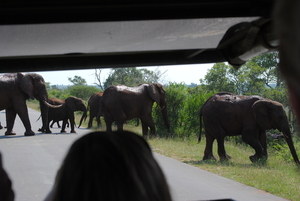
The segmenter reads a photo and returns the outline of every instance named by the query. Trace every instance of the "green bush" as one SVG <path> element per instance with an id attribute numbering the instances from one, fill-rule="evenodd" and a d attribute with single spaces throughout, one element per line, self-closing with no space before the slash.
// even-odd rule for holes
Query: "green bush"
<path id="1" fill-rule="evenodd" d="M 100 89 L 96 88 L 98 87 L 83 85 L 74 85 L 68 88 L 68 93 L 70 96 L 74 96 L 80 98 L 84 100 L 88 100 L 92 94 L 93 94 L 100 91 Z"/>
<path id="2" fill-rule="evenodd" d="M 65 99 L 71 95 L 67 92 L 67 90 L 51 89 L 49 90 L 48 91 L 48 97 L 51 98 Z"/>
<path id="3" fill-rule="evenodd" d="M 187 138 L 198 135 L 199 129 L 199 111 L 204 102 L 214 93 L 212 92 L 207 92 L 201 89 L 193 90 L 181 83 L 169 83 L 169 86 L 165 87 L 167 102 L 168 116 L 170 124 L 170 133 L 167 133 L 162 117 L 161 113 L 160 108 L 155 105 L 153 109 L 153 116 L 154 120 L 157 130 L 157 134 L 162 137 L 174 137 Z"/>
<path id="4" fill-rule="evenodd" d="M 187 94 L 184 84 L 180 83 L 181 84 L 173 83 L 169 83 L 169 86 L 165 87 L 164 88 L 166 92 L 167 106 L 168 116 L 170 124 L 170 133 L 167 133 L 162 116 L 161 112 L 161 108 L 157 107 L 156 103 L 153 106 L 153 116 L 154 122 L 156 126 L 157 134 L 162 137 L 164 136 L 173 137 L 176 135 L 176 130 L 181 123 L 180 121 L 180 117 L 182 112 L 185 98 Z"/>

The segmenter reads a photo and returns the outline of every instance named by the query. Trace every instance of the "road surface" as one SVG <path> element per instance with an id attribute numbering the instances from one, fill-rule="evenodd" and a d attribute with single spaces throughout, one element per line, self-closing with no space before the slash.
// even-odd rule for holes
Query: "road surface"
<path id="1" fill-rule="evenodd" d="M 27 137 L 23 135 L 25 130 L 18 116 L 16 119 L 14 130 L 17 134 L 16 136 L 4 136 L 5 129 L 0 131 L 0 150 L 3 156 L 3 160 L 4 166 L 13 182 L 13 186 L 16 196 L 15 201 L 39 201 L 43 200 L 52 187 L 56 173 L 68 149 L 73 142 L 80 137 L 89 132 L 89 130 L 82 128 L 76 129 L 77 134 L 66 133 L 61 135 L 59 128 L 52 128 L 52 134 L 44 134 L 37 131 L 41 124 L 41 120 L 36 121 L 41 113 L 29 108 L 29 114 L 33 130 L 38 133 L 34 136 Z M 201 200 L 206 200 L 230 198 L 239 201 L 282 201 L 287 200 L 268 193 L 219 176 L 189 165 L 155 153 L 155 157 L 158 161 L 166 175 L 174 201 Z M 0 120 L 3 126 L 6 126 L 5 111 L 0 111 Z M 67 127 L 67 132 L 71 131 Z"/>

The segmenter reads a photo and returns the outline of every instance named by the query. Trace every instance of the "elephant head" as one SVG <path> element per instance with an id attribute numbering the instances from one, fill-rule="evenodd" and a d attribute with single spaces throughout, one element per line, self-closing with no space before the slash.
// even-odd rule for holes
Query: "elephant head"
<path id="1" fill-rule="evenodd" d="M 161 84 L 155 83 L 151 83 L 153 84 L 149 84 L 148 89 L 147 87 L 148 93 L 153 100 L 155 102 L 161 107 L 161 111 L 163 116 L 164 123 L 168 130 L 169 132 L 170 126 L 167 114 L 167 107 L 165 91 L 162 86 Z"/>
<path id="2" fill-rule="evenodd" d="M 82 99 L 75 97 L 67 97 L 69 98 L 65 99 L 65 105 L 73 111 L 83 111 L 85 114 L 87 111 L 87 109 Z"/>
<path id="3" fill-rule="evenodd" d="M 300 163 L 293 144 L 291 133 L 289 125 L 287 116 L 283 107 L 283 105 L 278 102 L 269 100 L 267 99 L 263 99 L 261 100 L 257 100 L 253 105 L 254 115 L 259 126 L 263 129 L 277 129 L 284 134 L 285 139 L 288 145 L 295 162 L 300 165 Z"/>
<path id="4" fill-rule="evenodd" d="M 49 132 L 51 132 L 48 125 L 48 107 L 50 107 L 57 108 L 62 106 L 60 105 L 52 105 L 48 103 L 48 96 L 46 88 L 46 84 L 42 76 L 38 74 L 32 73 L 25 74 L 25 75 L 21 73 L 18 73 L 18 79 L 20 83 L 20 87 L 23 92 L 31 99 L 35 99 L 39 100 L 40 104 L 41 113 L 44 131 L 48 133 Z"/>

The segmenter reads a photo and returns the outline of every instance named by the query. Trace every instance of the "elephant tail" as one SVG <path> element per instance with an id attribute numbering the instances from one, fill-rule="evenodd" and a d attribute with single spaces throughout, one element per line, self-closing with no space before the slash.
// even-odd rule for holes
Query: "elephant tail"
<path id="1" fill-rule="evenodd" d="M 287 143 L 291 153 L 295 162 L 298 166 L 300 166 L 300 162 L 296 151 L 293 143 L 292 137 L 290 132 L 284 133 L 286 132 L 283 132 L 284 136 L 285 139 Z"/>
<path id="2" fill-rule="evenodd" d="M 199 144 L 201 140 L 202 130 L 202 107 L 199 113 L 199 121 L 200 129 L 198 137 L 198 142 Z"/>
<path id="3" fill-rule="evenodd" d="M 41 114 L 36 121 L 36 122 L 41 118 Z"/>
<path id="4" fill-rule="evenodd" d="M 87 111 L 83 111 L 85 112 L 82 114 L 81 120 L 80 118 L 80 124 L 79 122 L 78 128 L 81 126 L 82 122 L 86 120 L 87 116 Z"/>

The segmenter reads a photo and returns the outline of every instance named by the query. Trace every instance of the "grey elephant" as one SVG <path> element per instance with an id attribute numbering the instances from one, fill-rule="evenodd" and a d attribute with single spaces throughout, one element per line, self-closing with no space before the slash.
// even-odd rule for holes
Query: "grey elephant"
<path id="1" fill-rule="evenodd" d="M 56 121 L 52 121 L 51 125 L 50 123 L 50 127 L 51 129 L 56 122 L 58 128 L 61 128 L 59 121 L 54 122 Z M 68 123 L 67 121 L 66 126 L 69 127 L 69 122 Z"/>
<path id="2" fill-rule="evenodd" d="M 241 96 L 225 92 L 220 92 L 210 97 L 203 105 L 200 111 L 200 122 L 202 122 L 202 116 L 205 128 L 206 144 L 203 160 L 210 159 L 215 159 L 212 150 L 214 140 L 217 139 L 218 149 L 220 160 L 227 160 L 231 158 L 225 151 L 224 142 L 225 136 L 233 136 L 242 135 L 242 140 L 251 146 L 255 151 L 254 155 L 250 156 L 250 161 L 255 162 L 261 159 L 267 159 L 267 152 L 266 129 L 277 129 L 282 132 L 289 147 L 294 160 L 298 164 L 300 164 L 293 143 L 291 133 L 286 114 L 282 105 L 278 102 L 263 98 L 259 96 Z M 200 141 L 202 127 L 202 123 L 200 123 L 200 133 L 198 141 Z"/>
<path id="3" fill-rule="evenodd" d="M 69 119 L 71 131 L 71 133 L 76 133 L 75 128 L 75 119 L 74 112 L 77 111 L 83 111 L 86 115 L 87 109 L 82 99 L 75 97 L 69 97 L 63 100 L 54 98 L 49 98 L 49 102 L 54 105 L 63 105 L 59 108 L 55 109 L 49 108 L 48 119 L 48 123 L 49 125 L 50 121 L 56 122 L 62 120 L 63 122 L 61 130 L 61 134 L 65 132 L 66 125 Z"/>
<path id="4" fill-rule="evenodd" d="M 152 106 L 155 101 L 159 107 L 160 105 L 163 117 L 164 123 L 168 130 L 170 127 L 167 114 L 167 104 L 166 100 L 165 91 L 161 84 L 155 83 L 150 84 L 142 84 L 136 87 L 129 87 L 122 85 L 117 85 L 111 86 L 106 89 L 103 94 L 101 103 L 101 107 L 104 117 L 106 124 L 106 128 L 108 132 L 112 132 L 111 126 L 114 121 L 116 122 L 119 131 L 123 131 L 123 125 L 126 121 L 137 117 L 141 119 L 142 125 L 142 130 L 143 136 L 148 136 L 148 127 L 150 127 L 150 134 L 155 136 L 155 126 L 152 117 Z"/>
<path id="5" fill-rule="evenodd" d="M 61 106 L 54 106 L 48 103 L 48 97 L 46 89 L 46 85 L 43 77 L 38 74 L 32 73 L 25 74 L 19 73 L 14 73 L 10 74 L 6 74 L 0 75 L 0 95 L 1 93 L 0 102 L 0 110 L 6 109 L 6 114 L 7 130 L 4 135 L 17 135 L 13 132 L 13 128 L 16 116 L 18 114 L 26 130 L 24 134 L 26 136 L 30 136 L 35 135 L 31 128 L 26 101 L 28 99 L 35 99 L 39 100 L 43 125 L 45 127 L 44 132 L 49 133 L 51 132 L 47 125 L 48 111 L 48 106 L 56 108 Z"/>
<path id="6" fill-rule="evenodd" d="M 90 97 L 88 101 L 88 105 L 87 109 L 89 112 L 89 117 L 88 128 L 90 128 L 92 127 L 93 119 L 96 118 L 97 124 L 98 129 L 101 124 L 100 116 L 103 116 L 102 112 L 100 112 L 100 103 L 102 98 L 103 92 L 98 92 L 96 93 L 95 93 Z M 84 119 L 84 122 L 87 117 L 87 113 L 83 113 L 83 114 L 80 121 L 78 128 L 80 127 Z"/>

